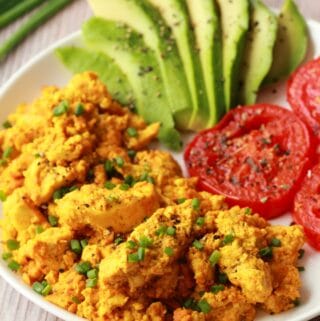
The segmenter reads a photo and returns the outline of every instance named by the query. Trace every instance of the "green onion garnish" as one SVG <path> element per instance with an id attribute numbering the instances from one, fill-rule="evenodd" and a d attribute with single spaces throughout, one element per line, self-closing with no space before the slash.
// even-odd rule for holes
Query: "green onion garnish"
<path id="1" fill-rule="evenodd" d="M 164 249 L 164 253 L 169 256 L 172 256 L 174 253 L 173 249 L 171 247 L 167 247 Z"/>
<path id="2" fill-rule="evenodd" d="M 221 254 L 218 250 L 214 250 L 216 251 L 213 251 L 209 258 L 209 261 L 211 264 L 213 266 L 217 264 L 221 256 Z"/>
<path id="3" fill-rule="evenodd" d="M 66 113 L 67 113 L 67 112 L 69 108 L 69 104 L 68 102 L 64 100 L 53 109 L 53 115 L 57 117 L 58 116 L 60 116 Z"/>
<path id="4" fill-rule="evenodd" d="M 21 244 L 17 241 L 13 239 L 8 239 L 10 240 L 7 240 L 6 244 L 8 249 L 11 251 L 19 249 L 20 245 Z"/>
<path id="5" fill-rule="evenodd" d="M 137 137 L 138 135 L 138 133 L 136 129 L 132 127 L 128 127 L 130 128 L 127 128 L 127 134 L 131 137 Z"/>
<path id="6" fill-rule="evenodd" d="M 83 104 L 80 103 L 76 106 L 74 114 L 77 116 L 81 116 L 85 111 L 85 109 L 83 105 Z"/>

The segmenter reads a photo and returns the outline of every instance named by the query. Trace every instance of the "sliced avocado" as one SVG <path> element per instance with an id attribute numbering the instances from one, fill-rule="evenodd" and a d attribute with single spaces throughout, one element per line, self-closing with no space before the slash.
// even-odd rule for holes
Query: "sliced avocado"
<path id="1" fill-rule="evenodd" d="M 107 87 L 108 91 L 114 99 L 123 105 L 131 107 L 134 107 L 134 95 L 130 84 L 126 76 L 114 61 L 113 59 L 103 53 L 91 51 L 83 48 L 72 46 L 67 46 L 56 49 L 55 53 L 65 66 L 73 73 L 80 73 L 86 71 L 93 71 L 98 75 L 100 79 Z"/>
<path id="2" fill-rule="evenodd" d="M 108 20 L 124 23 L 134 30 L 138 32 L 143 36 L 146 46 L 152 49 L 155 53 L 164 83 L 170 107 L 177 125 L 181 129 L 197 129 L 191 124 L 189 125 L 191 116 L 193 112 L 193 108 L 188 86 L 182 63 L 177 50 L 176 45 L 171 36 L 171 32 L 161 17 L 158 11 L 145 1 L 137 0 L 88 0 L 95 14 Z"/>
<path id="3" fill-rule="evenodd" d="M 246 105 L 254 104 L 256 102 L 257 94 L 263 80 L 269 71 L 273 60 L 273 49 L 275 44 L 277 32 L 277 19 L 275 14 L 259 0 L 251 0 L 250 17 L 250 28 L 247 37 L 243 60 L 242 63 L 242 69 L 240 73 L 239 94 L 238 102 L 241 104 Z"/>
<path id="4" fill-rule="evenodd" d="M 196 43 L 198 49 L 204 81 L 210 112 L 210 116 L 208 120 L 207 127 L 211 127 L 216 124 L 225 111 L 223 86 L 222 63 L 222 55 L 220 22 L 214 1 L 210 0 L 195 1 L 193 0 L 187 0 L 189 14 L 194 31 Z"/>
<path id="5" fill-rule="evenodd" d="M 156 58 L 152 50 L 146 48 L 145 44 L 140 34 L 134 32 L 123 25 L 113 21 L 109 21 L 99 18 L 91 18 L 82 26 L 83 35 L 86 45 L 91 49 L 100 51 L 106 54 L 116 62 L 129 81 L 136 98 L 136 107 L 138 112 L 148 123 L 155 122 L 161 122 L 161 126 L 158 139 L 171 149 L 178 150 L 181 148 L 181 143 L 180 136 L 174 127 L 174 121 L 170 109 L 165 89 Z M 127 41 L 122 41 L 125 37 Z"/>
<path id="6" fill-rule="evenodd" d="M 161 15 L 167 24 L 171 29 L 182 60 L 190 91 L 193 104 L 193 112 L 191 120 L 191 126 L 197 129 L 202 129 L 206 127 L 210 114 L 204 83 L 200 61 L 196 49 L 194 36 L 188 13 L 187 7 L 185 1 L 177 0 L 146 0 L 160 11 Z"/>
<path id="7" fill-rule="evenodd" d="M 223 65 L 224 87 L 225 101 L 227 110 L 235 106 L 236 103 L 235 99 L 236 99 L 238 83 L 245 42 L 245 37 L 249 27 L 249 0 L 216 0 L 220 12 L 220 16 L 222 32 L 222 45 Z"/>
<path id="8" fill-rule="evenodd" d="M 278 18 L 278 29 L 277 38 L 273 54 L 273 64 L 264 82 L 266 84 L 275 82 L 288 75 L 298 67 L 305 58 L 308 46 L 308 30 L 307 25 L 302 15 L 293 0 L 286 0 L 281 10 L 281 12 Z"/>

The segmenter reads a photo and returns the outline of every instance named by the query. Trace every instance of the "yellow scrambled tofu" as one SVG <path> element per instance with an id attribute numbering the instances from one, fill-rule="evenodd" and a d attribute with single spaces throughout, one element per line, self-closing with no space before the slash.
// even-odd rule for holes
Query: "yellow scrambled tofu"
<path id="1" fill-rule="evenodd" d="M 148 149 L 148 144 L 156 138 L 160 124 L 147 124 L 138 116 L 115 102 L 99 79 L 92 72 L 76 75 L 65 88 L 47 87 L 33 103 L 21 105 L 8 119 L 7 128 L 0 132 L 0 144 L 3 155 L 0 168 L 0 195 L 3 200 L 4 217 L 2 222 L 3 256 L 12 270 L 17 271 L 25 282 L 46 299 L 67 310 L 93 321 L 119 320 L 132 321 L 253 321 L 258 307 L 270 313 L 279 313 L 294 307 L 300 295 L 300 279 L 297 267 L 299 252 L 304 243 L 304 234 L 299 226 L 273 226 L 248 208 L 227 207 L 223 197 L 196 191 L 196 178 L 183 178 L 180 167 L 168 152 Z"/>

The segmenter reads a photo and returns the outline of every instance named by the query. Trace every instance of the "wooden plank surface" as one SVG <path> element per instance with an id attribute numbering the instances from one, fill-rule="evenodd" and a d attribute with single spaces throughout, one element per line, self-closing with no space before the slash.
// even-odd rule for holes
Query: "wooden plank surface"
<path id="1" fill-rule="evenodd" d="M 14 51 L 6 61 L 0 65 L 0 86 L 4 84 L 12 75 L 32 57 L 40 51 L 46 48 L 51 44 L 69 34 L 79 29 L 81 24 L 92 14 L 85 0 L 76 0 L 73 4 L 57 15 L 28 38 L 18 49 Z M 0 277 L 0 321 L 62 321 L 38 307 L 19 294 Z M 320 0 L 296 0 L 305 16 L 320 21 Z M 0 43 L 9 35 L 13 32 L 16 28 L 26 17 L 11 25 L 0 33 Z M 281 6 L 282 0 L 265 0 L 266 4 L 276 7 Z M 314 321 L 320 321 L 320 317 L 313 320 Z"/>

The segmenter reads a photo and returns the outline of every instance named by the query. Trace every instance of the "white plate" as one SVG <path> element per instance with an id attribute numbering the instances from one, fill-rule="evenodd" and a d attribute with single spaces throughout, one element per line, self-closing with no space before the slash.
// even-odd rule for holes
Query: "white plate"
<path id="1" fill-rule="evenodd" d="M 77 32 L 57 43 L 37 56 L 12 77 L 0 90 L 0 124 L 4 121 L 9 113 L 13 112 L 18 104 L 24 102 L 31 102 L 34 98 L 38 96 L 42 87 L 48 85 L 64 86 L 72 76 L 58 60 L 53 53 L 54 49 L 60 46 L 80 43 L 80 32 Z M 305 266 L 306 271 L 301 274 L 303 286 L 302 289 L 302 304 L 297 308 L 281 314 L 272 316 L 260 313 L 256 319 L 258 321 L 303 321 L 308 320 L 320 314 L 320 253 L 316 252 L 306 245 L 305 247 L 306 253 L 304 258 L 299 264 Z M 8 269 L 4 261 L 0 259 L 0 275 L 18 291 L 33 302 L 51 313 L 65 320 L 79 321 L 84 320 L 44 300 L 41 296 L 36 294 L 33 290 L 23 283 L 19 277 Z M 259 101 L 272 103 L 286 106 L 285 95 L 285 84 L 281 84 L 276 86 L 276 92 L 272 88 L 267 90 L 259 96 Z M 320 24 L 310 21 L 309 24 L 313 48 L 309 58 L 320 55 Z M 291 221 L 290 215 L 286 215 L 272 222 L 275 224 L 288 225 Z M 176 159 L 182 164 L 181 155 L 175 154 Z"/>

